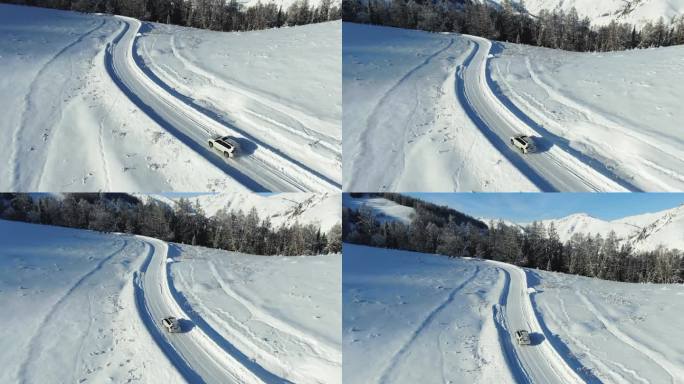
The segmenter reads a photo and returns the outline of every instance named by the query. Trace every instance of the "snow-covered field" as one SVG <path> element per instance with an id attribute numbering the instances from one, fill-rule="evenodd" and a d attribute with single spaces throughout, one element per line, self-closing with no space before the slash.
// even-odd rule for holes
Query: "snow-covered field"
<path id="1" fill-rule="evenodd" d="M 123 190 L 147 191 L 207 189 L 206 184 L 235 185 L 232 181 L 171 136 L 128 99 L 111 78 L 105 69 L 105 50 L 122 28 L 121 21 L 111 17 L 0 4 L 0 28 L 4 37 L 0 42 L 0 101 L 4 107 L 0 128 L 4 133 L 0 138 L 0 160 L 4 165 L 0 182 L 0 191 L 78 191 Z"/>
<path id="2" fill-rule="evenodd" d="M 231 382 L 250 383 L 294 381 L 306 383 L 341 382 L 340 319 L 340 257 L 335 255 L 316 257 L 263 257 L 188 246 L 181 247 L 154 239 L 4 221 L 0 222 L 0 305 L 3 309 L 0 331 L 0 382 L 133 382 L 158 383 L 193 382 L 222 383 Z M 181 333 L 167 334 L 158 321 L 169 314 L 181 318 Z"/>
<path id="3" fill-rule="evenodd" d="M 290 159 L 294 165 L 283 164 L 285 168 L 301 164 L 339 184 L 341 183 L 341 94 L 341 22 L 328 22 L 298 27 L 274 29 L 262 31 L 227 33 L 149 23 L 144 24 L 135 48 L 147 67 L 162 81 L 208 110 L 228 128 L 258 147 L 268 147 L 284 158 Z"/>
<path id="4" fill-rule="evenodd" d="M 156 346 L 136 312 L 131 276 L 138 267 L 147 250 L 143 242 L 127 236 L 105 235 L 87 231 L 4 221 L 0 221 L 0 306 L 3 310 L 0 331 L 0 382 L 8 383 L 15 382 L 37 383 L 54 382 L 122 382 L 140 380 L 152 383 L 183 382 L 177 372 Z"/>
<path id="5" fill-rule="evenodd" d="M 341 383 L 342 367 L 341 334 L 341 255 L 286 257 L 258 257 L 183 245 L 175 248 L 170 252 L 179 252 L 174 263 L 170 264 L 171 277 L 181 302 L 185 298 L 189 306 L 209 325 L 243 352 L 255 358 L 265 368 L 276 375 L 297 383 Z"/>
<path id="6" fill-rule="evenodd" d="M 671 191 L 684 189 L 684 136 L 676 123 L 684 117 L 678 103 L 684 95 L 684 61 L 680 60 L 682 47 L 674 47 L 604 54 L 575 53 L 510 44 L 493 43 L 484 38 L 453 34 L 439 34 L 345 23 L 343 27 L 344 139 L 344 182 L 346 190 L 359 192 L 372 190 L 489 191 Z M 523 154 L 509 143 L 512 136 L 521 133 L 532 137 L 536 148 L 531 154 Z"/>
<path id="7" fill-rule="evenodd" d="M 680 123 L 684 118 L 681 102 L 684 97 L 684 47 L 680 46 L 606 53 L 577 53 L 505 43 L 501 43 L 494 46 L 495 57 L 489 63 L 492 79 L 510 101 L 545 130 L 543 137 L 557 145 L 567 145 L 603 163 L 613 172 L 639 189 L 646 191 L 680 191 L 684 189 L 684 134 Z"/>
<path id="8" fill-rule="evenodd" d="M 681 383 L 684 376 L 684 360 L 680 340 L 684 323 L 681 319 L 683 286 L 677 285 L 627 284 L 519 268 L 508 264 L 472 259 L 465 259 L 345 244 L 343 264 L 343 343 L 345 382 L 360 383 L 468 382 L 472 383 L 517 382 L 523 383 L 550 382 Z M 523 346 L 517 344 L 512 334 L 515 329 L 528 329 L 531 335 L 531 345 Z"/>
<path id="9" fill-rule="evenodd" d="M 445 383 L 470 382 L 513 382 L 502 353 L 492 313 L 492 306 L 498 302 L 504 280 L 496 268 L 485 266 L 480 261 L 454 260 L 439 256 L 345 244 L 343 251 L 343 331 L 344 383 L 393 383 L 440 382 Z"/>
<path id="10" fill-rule="evenodd" d="M 243 34 L 208 32 L 186 28 L 153 27 L 141 24 L 133 19 L 1 4 L 0 9 L 0 29 L 4 38 L 0 43 L 0 101 L 5 108 L 0 128 L 5 134 L 0 137 L 0 161 L 8 165 L 0 172 L 0 191 L 204 191 L 211 190 L 251 191 L 339 190 L 341 183 L 341 145 L 340 22 Z M 237 157 L 228 161 L 207 146 L 207 139 L 218 134 L 235 136 L 241 147 Z M 207 105 L 207 94 L 220 102 Z M 189 83 L 194 93 L 185 92 Z M 173 32 L 164 36 L 160 29 Z"/>
<path id="11" fill-rule="evenodd" d="M 536 189 L 509 161 L 495 149 L 469 118 L 459 101 L 456 71 L 469 55 L 471 46 L 467 40 L 456 35 L 436 34 L 390 28 L 343 23 L 343 92 L 344 155 L 344 190 L 361 192 L 372 191 L 528 191 Z"/>
<path id="12" fill-rule="evenodd" d="M 591 382 L 620 383 L 684 383 L 684 345 L 676 341 L 684 338 L 684 321 L 681 315 L 684 310 L 684 285 L 620 283 L 570 275 L 533 270 L 527 270 L 528 283 L 537 292 L 532 295 L 534 307 L 546 325 L 555 334 L 554 343 L 562 343 L 596 380 Z"/>

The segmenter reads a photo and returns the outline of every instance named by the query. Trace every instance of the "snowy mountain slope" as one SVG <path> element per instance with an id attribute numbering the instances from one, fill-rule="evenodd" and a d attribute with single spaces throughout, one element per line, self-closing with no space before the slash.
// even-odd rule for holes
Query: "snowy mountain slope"
<path id="1" fill-rule="evenodd" d="M 214 216 L 219 210 L 236 211 L 241 210 L 246 214 L 254 207 L 262 219 L 268 217 L 274 227 L 296 223 L 320 225 L 322 230 L 326 232 L 333 226 L 341 222 L 341 198 L 339 193 L 324 193 L 318 194 L 300 193 L 261 194 L 247 193 L 220 193 L 195 196 L 187 199 L 192 203 L 198 202 L 207 216 Z M 169 198 L 162 195 L 135 195 L 142 199 L 152 198 L 173 207 L 179 198 Z"/>
<path id="2" fill-rule="evenodd" d="M 234 180 L 208 163 L 178 140 L 172 137 L 119 89 L 107 70 L 105 63 L 107 48 L 122 30 L 121 20 L 108 16 L 86 15 L 78 13 L 0 4 L 0 23 L 5 37 L 0 43 L 0 101 L 6 108 L 0 127 L 5 134 L 0 139 L 0 160 L 8 167 L 3 167 L 0 188 L 5 191 L 84 191 L 119 190 L 155 191 L 208 189 L 207 184 L 243 190 Z"/>
<path id="3" fill-rule="evenodd" d="M 574 233 L 578 233 L 607 236 L 612 229 L 619 239 L 632 245 L 635 250 L 652 250 L 660 246 L 676 249 L 684 250 L 684 205 L 654 213 L 649 213 L 608 221 L 592 217 L 586 214 L 576 214 L 558 219 L 541 221 L 547 226 L 553 221 L 562 242 L 569 240 Z"/>
<path id="4" fill-rule="evenodd" d="M 340 296 L 341 278 L 341 255 L 302 257 L 256 257 L 221 251 L 214 251 L 197 247 L 179 246 L 176 262 L 169 264 L 169 271 L 176 295 L 187 300 L 187 304 L 209 325 L 247 355 L 255 356 L 262 366 L 278 376 L 297 383 L 341 383 L 341 300 Z M 312 280 L 312 271 L 319 277 Z M 267 280 L 272 284 L 261 284 Z M 254 337 L 256 333 L 265 337 Z"/>
<path id="5" fill-rule="evenodd" d="M 244 153 L 276 168 L 282 169 L 294 177 L 313 179 L 307 182 L 318 190 L 339 189 L 341 166 L 341 84 L 339 78 L 341 71 L 340 53 L 341 27 L 339 21 L 312 25 L 250 32 L 226 33 L 149 23 L 145 23 L 133 48 L 147 75 L 169 86 L 172 93 L 177 93 L 179 99 L 208 115 L 221 126 L 216 128 L 223 134 L 230 134 L 242 139 Z M 312 184 L 318 178 L 323 186 Z"/>
<path id="6" fill-rule="evenodd" d="M 614 222 L 610 222 L 599 219 L 584 213 L 578 213 L 555 220 L 546 220 L 541 222 L 548 226 L 552 221 L 555 226 L 561 240 L 566 242 L 574 233 L 595 234 L 600 234 L 603 236 L 614 230 L 617 236 L 624 239 L 628 237 L 641 227 L 618 221 Z"/>
<path id="7" fill-rule="evenodd" d="M 379 382 L 462 382 L 477 383 L 500 382 L 555 382 L 579 383 L 583 380 L 576 371 L 578 367 L 568 364 L 567 351 L 557 351 L 556 346 L 549 343 L 532 307 L 523 270 L 511 265 L 472 259 L 448 258 L 441 256 L 345 244 L 343 266 L 343 341 L 345 381 L 352 383 Z M 517 328 L 531 331 L 532 345 L 519 346 L 512 335 Z"/>
<path id="8" fill-rule="evenodd" d="M 304 381 L 321 374 L 332 382 L 339 377 L 339 358 L 335 369 L 334 357 L 340 354 L 334 343 L 327 349 L 321 347 L 340 335 L 334 319 L 339 317 L 339 289 L 313 290 L 339 282 L 339 256 L 278 258 L 236 254 L 197 247 L 177 247 L 158 240 L 137 236 L 115 235 L 13 222 L 0 221 L 0 275 L 0 304 L 12 311 L 3 315 L 0 357 L 4 367 L 0 379 L 9 382 L 59 382 L 113 381 L 239 383 L 282 382 L 293 374 Z M 218 282 L 205 280 L 196 285 L 194 273 L 204 277 L 219 276 L 226 296 L 230 289 L 243 294 L 238 304 L 217 291 L 206 296 Z M 181 333 L 168 334 L 158 320 L 170 314 L 181 318 Z M 235 318 L 220 318 L 225 313 L 243 313 L 244 308 L 261 308 L 261 314 L 244 323 Z M 250 343 L 258 344 L 266 339 L 279 346 L 276 350 L 240 348 Z M 238 348 L 228 340 L 236 333 L 225 333 L 233 327 L 244 333 Z M 297 324 L 300 334 L 289 333 L 281 329 L 283 324 Z M 292 285 L 292 277 L 306 275 L 310 284 Z M 223 276 L 224 262 L 243 267 Z M 321 282 L 310 276 L 311 268 L 320 269 Z M 176 279 L 188 264 L 190 277 Z M 200 298 L 194 308 L 184 297 Z M 302 354 L 302 347 L 315 344 L 316 348 Z M 168 265 L 167 258 L 174 258 L 175 262 Z M 212 312 L 220 316 L 208 319 Z M 246 295 L 242 287 L 250 287 Z"/>
<path id="9" fill-rule="evenodd" d="M 684 287 L 680 285 L 662 284 L 637 284 L 614 282 L 577 276 L 533 270 L 527 270 L 527 280 L 536 292 L 531 296 L 534 307 L 547 328 L 552 330 L 554 342 L 564 343 L 583 367 L 601 382 L 629 383 L 642 382 L 665 382 L 684 383 L 684 351 L 681 344 L 673 341 L 682 337 L 682 319 L 679 314 L 684 310 Z"/>
<path id="10" fill-rule="evenodd" d="M 599 1 L 589 0 L 524 0 L 524 7 L 531 13 L 535 15 L 544 9 L 549 10 L 557 9 L 569 12 L 574 6 L 581 17 L 588 16 L 594 25 L 608 25 L 611 21 L 628 22 L 642 27 L 647 21 L 656 22 L 661 16 L 667 21 L 673 17 L 684 14 L 684 0 L 603 0 Z M 513 0 L 513 4 L 521 1 Z M 494 0 L 500 3 L 502 1 Z"/>
<path id="11" fill-rule="evenodd" d="M 353 198 L 348 194 L 344 194 L 342 200 L 342 204 L 345 208 L 349 208 L 353 210 L 357 210 L 363 206 L 370 208 L 375 213 L 377 218 L 380 222 L 393 221 L 397 221 L 406 224 L 410 224 L 415 214 L 415 209 L 413 208 L 401 205 L 393 201 L 382 198 L 375 197 L 371 198 Z"/>
<path id="12" fill-rule="evenodd" d="M 343 143 L 344 159 L 343 169 L 345 190 L 363 192 L 370 191 L 412 191 L 429 189 L 435 191 L 493 191 L 538 190 L 511 162 L 510 158 L 502 155 L 476 127 L 460 102 L 463 96 L 458 93 L 457 72 L 472 48 L 468 40 L 456 35 L 428 33 L 391 28 L 343 23 L 343 94 L 345 138 Z"/>
<path id="13" fill-rule="evenodd" d="M 684 117 L 679 101 L 684 95 L 684 62 L 680 59 L 684 48 L 676 46 L 664 48 L 605 53 L 578 53 L 497 42 L 488 70 L 495 88 L 500 97 L 510 103 L 543 130 L 542 138 L 553 146 L 562 146 L 579 153 L 631 185 L 630 189 L 649 191 L 680 191 L 684 186 L 683 162 L 684 138 L 678 122 Z"/>

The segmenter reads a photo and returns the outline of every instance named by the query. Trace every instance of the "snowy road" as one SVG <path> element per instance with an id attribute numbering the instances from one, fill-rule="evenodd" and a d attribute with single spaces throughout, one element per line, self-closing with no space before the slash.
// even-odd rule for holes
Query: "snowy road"
<path id="1" fill-rule="evenodd" d="M 151 238 L 144 238 L 149 247 L 149 253 L 141 269 L 141 277 L 136 283 L 136 298 L 142 319 L 159 346 L 185 379 L 190 382 L 213 383 L 285 383 L 286 381 L 272 375 L 246 357 L 228 353 L 198 327 L 193 324 L 172 296 L 166 281 L 166 261 L 168 249 L 167 243 Z M 166 316 L 174 316 L 181 319 L 181 333 L 167 333 L 159 321 Z"/>
<path id="2" fill-rule="evenodd" d="M 134 42 L 141 23 L 135 19 L 121 18 L 125 24 L 121 32 L 114 40 L 105 58 L 107 69 L 114 81 L 135 104 L 161 126 L 174 136 L 203 157 L 210 163 L 252 191 L 290 191 L 339 189 L 337 185 L 314 173 L 301 164 L 295 164 L 289 159 L 281 158 L 277 151 L 262 148 L 258 144 L 247 139 L 191 106 L 146 76 L 133 56 Z M 232 134 L 237 137 L 243 149 L 242 155 L 227 161 L 219 154 L 209 149 L 207 145 L 208 138 L 220 134 Z"/>
<path id="3" fill-rule="evenodd" d="M 551 383 L 561 381 L 565 383 L 581 383 L 585 382 L 566 363 L 545 337 L 531 305 L 528 294 L 524 272 L 518 267 L 506 263 L 492 262 L 504 272 L 507 283 L 500 303 L 501 313 L 497 320 L 500 326 L 502 343 L 510 367 L 513 373 L 520 382 L 535 383 Z M 517 343 L 514 336 L 514 332 L 519 329 L 526 330 L 530 333 L 531 345 L 524 346 Z"/>
<path id="4" fill-rule="evenodd" d="M 465 36 L 474 43 L 473 51 L 459 69 L 457 84 L 457 93 L 470 117 L 488 138 L 490 142 L 539 188 L 544 191 L 627 191 L 633 187 L 621 181 L 613 175 L 601 164 L 579 153 L 571 153 L 554 144 L 552 140 L 539 133 L 525 121 L 528 117 L 516 115 L 497 98 L 487 81 L 487 59 L 490 52 L 491 42 L 484 38 L 473 36 Z M 535 143 L 538 149 L 536 153 L 523 155 L 509 144 L 510 137 L 521 132 L 535 137 Z"/>

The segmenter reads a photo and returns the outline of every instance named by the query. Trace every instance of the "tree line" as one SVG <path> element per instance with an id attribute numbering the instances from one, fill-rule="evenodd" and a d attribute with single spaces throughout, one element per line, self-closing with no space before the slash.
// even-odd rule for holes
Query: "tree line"
<path id="1" fill-rule="evenodd" d="M 207 217 L 197 200 L 193 203 L 182 197 L 173 208 L 153 199 L 143 202 L 129 195 L 121 194 L 65 194 L 60 198 L 49 195 L 33 196 L 23 193 L 13 194 L 0 194 L 0 218 L 10 220 L 92 230 L 103 232 L 117 232 L 154 237 L 165 241 L 209 247 L 244 253 L 263 255 L 312 255 L 341 252 L 341 224 L 336 225 L 327 233 L 322 233 L 320 227 L 310 224 L 298 224 L 274 227 L 268 218 L 261 218 L 254 207 L 246 213 L 241 210 L 236 211 L 220 210 L 215 216 Z"/>
<path id="2" fill-rule="evenodd" d="M 520 266 L 624 282 L 684 283 L 684 254 L 678 250 L 671 250 L 660 247 L 652 251 L 636 251 L 628 244 L 620 242 L 615 233 L 611 231 L 607 236 L 576 233 L 565 243 L 561 242 L 553 222 L 546 226 L 538 221 L 524 227 L 492 221 L 486 229 L 479 228 L 469 222 L 465 223 L 449 218 L 446 223 L 436 223 L 422 210 L 417 210 L 409 225 L 394 221 L 379 221 L 371 208 L 363 206 L 357 210 L 343 208 L 343 238 L 346 242 L 371 246 L 445 255 L 452 257 L 473 257 L 501 261 Z"/>
<path id="3" fill-rule="evenodd" d="M 220 31 L 247 31 L 315 23 L 341 19 L 341 9 L 331 0 L 321 0 L 317 5 L 313 5 L 307 0 L 296 0 L 286 9 L 271 1 L 258 2 L 254 5 L 247 7 L 235 0 L 226 1 L 222 0 L 0 0 L 0 2 L 92 13 L 107 13 L 133 17 L 145 21 L 162 23 Z"/>
<path id="4" fill-rule="evenodd" d="M 654 22 L 648 22 L 639 30 L 634 25 L 614 21 L 604 26 L 592 26 L 589 17 L 581 18 L 574 7 L 569 11 L 555 9 L 551 11 L 543 10 L 534 18 L 525 10 L 523 1 L 515 4 L 508 0 L 504 0 L 500 5 L 484 2 L 465 0 L 464 4 L 449 0 L 435 1 L 413 0 L 343 0 L 342 19 L 346 21 L 436 32 L 452 32 L 476 35 L 490 39 L 574 51 L 610 51 L 684 44 L 684 14 L 667 21 L 661 18 Z"/>

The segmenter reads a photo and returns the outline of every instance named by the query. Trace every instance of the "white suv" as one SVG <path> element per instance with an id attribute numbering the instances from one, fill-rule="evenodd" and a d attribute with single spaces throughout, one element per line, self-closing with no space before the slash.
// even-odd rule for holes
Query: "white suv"
<path id="1" fill-rule="evenodd" d="M 510 139 L 511 144 L 520 150 L 524 155 L 530 152 L 534 149 L 534 145 L 531 137 L 523 134 L 519 134 L 512 137 Z"/>
<path id="2" fill-rule="evenodd" d="M 180 325 L 178 319 L 172 316 L 170 316 L 163 319 L 162 320 L 162 324 L 167 331 L 171 333 L 177 333 L 181 331 Z"/>
<path id="3" fill-rule="evenodd" d="M 531 343 L 530 337 L 528 331 L 524 330 L 516 330 L 515 332 L 515 336 L 517 341 L 519 345 L 530 345 Z"/>
<path id="4" fill-rule="evenodd" d="M 214 137 L 209 139 L 208 143 L 209 147 L 216 150 L 221 153 L 228 158 L 235 156 L 239 147 L 238 144 L 233 137 L 229 136 L 224 136 L 222 137 Z"/>

